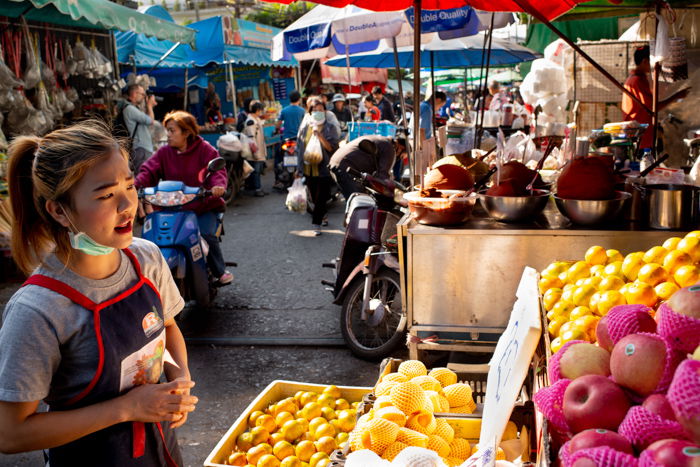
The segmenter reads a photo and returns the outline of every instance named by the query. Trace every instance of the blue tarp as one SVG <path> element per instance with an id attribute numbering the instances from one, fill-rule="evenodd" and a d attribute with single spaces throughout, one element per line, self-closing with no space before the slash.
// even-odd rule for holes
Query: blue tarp
<path id="1" fill-rule="evenodd" d="M 275 62 L 270 59 L 269 49 L 239 45 L 224 44 L 224 34 L 223 17 L 217 16 L 193 23 L 187 26 L 197 31 L 196 38 L 196 46 L 197 50 L 193 50 L 189 45 L 181 44 L 162 62 L 157 66 L 163 68 L 188 68 L 194 66 L 200 67 L 212 64 L 222 64 L 229 61 L 238 64 L 261 66 L 297 66 L 299 62 Z M 147 68 L 155 66 L 160 58 L 175 44 L 168 41 L 162 41 L 129 32 L 120 32 L 115 34 L 118 59 L 120 63 L 134 64 L 140 68 Z M 169 12 L 160 6 L 150 6 L 139 9 L 144 13 L 172 21 Z"/>

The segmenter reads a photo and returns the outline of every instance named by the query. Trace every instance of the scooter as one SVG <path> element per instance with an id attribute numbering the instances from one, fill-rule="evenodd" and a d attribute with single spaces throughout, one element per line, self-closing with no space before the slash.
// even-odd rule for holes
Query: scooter
<path id="1" fill-rule="evenodd" d="M 341 330 L 344 340 L 354 355 L 362 358 L 374 360 L 388 356 L 403 340 L 407 321 L 401 305 L 400 270 L 396 237 L 396 224 L 405 213 L 397 199 L 407 190 L 401 184 L 391 180 L 384 180 L 349 168 L 347 172 L 356 177 L 368 193 L 354 193 L 347 202 L 345 217 L 346 230 L 339 257 L 332 262 L 322 266 L 334 269 L 335 281 L 321 281 L 333 295 L 335 304 L 342 305 L 341 318 Z"/>
<path id="2" fill-rule="evenodd" d="M 141 237 L 158 245 L 169 267 L 180 292 L 186 302 L 194 301 L 198 308 L 208 308 L 217 294 L 217 288 L 207 266 L 206 260 L 208 246 L 200 234 L 196 214 L 192 211 L 187 210 L 187 205 L 198 199 L 211 196 L 211 191 L 200 187 L 190 187 L 179 181 L 160 181 L 157 186 L 144 188 L 139 191 L 139 198 L 152 205 L 157 206 L 161 209 L 149 213 L 145 216 Z M 208 163 L 205 182 L 211 174 L 225 167 L 226 161 L 219 156 Z M 223 217 L 222 212 L 219 218 L 220 223 Z"/>
<path id="3" fill-rule="evenodd" d="M 274 170 L 276 182 L 273 186 L 274 189 L 285 194 L 288 188 L 292 185 L 294 179 L 294 175 L 297 169 L 296 144 L 296 137 L 295 137 L 285 139 L 281 146 L 282 156 L 282 161 L 276 165 Z"/>

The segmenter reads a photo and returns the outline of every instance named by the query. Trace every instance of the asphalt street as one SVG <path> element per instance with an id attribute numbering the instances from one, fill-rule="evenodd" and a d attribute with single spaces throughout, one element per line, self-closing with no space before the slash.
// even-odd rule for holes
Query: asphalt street
<path id="1" fill-rule="evenodd" d="M 246 406 L 271 382 L 280 379 L 314 383 L 359 386 L 373 385 L 378 373 L 378 364 L 357 359 L 343 346 L 339 325 L 340 307 L 331 304 L 331 294 L 320 284 L 321 279 L 331 279 L 332 272 L 321 265 L 337 255 L 342 241 L 342 202 L 332 209 L 329 216 L 329 225 L 320 237 L 313 237 L 310 216 L 288 212 L 284 205 L 284 195 L 271 191 L 272 177 L 269 172 L 264 178 L 264 189 L 273 193 L 263 198 L 241 196 L 228 208 L 225 218 L 225 234 L 222 245 L 226 260 L 237 262 L 239 267 L 231 269 L 235 276 L 233 285 L 221 288 L 213 309 L 202 319 L 183 324 L 183 331 L 187 337 L 191 374 L 197 384 L 193 391 L 200 399 L 197 409 L 177 432 L 186 466 L 201 466 L 208 454 Z M 0 466 L 43 466 L 41 452 L 7 456 L 0 455 Z M 0 284 L 0 305 L 4 305 L 19 284 Z M 246 345 L 220 345 L 221 339 Z M 320 337 L 330 345 L 314 345 Z M 408 352 L 399 352 L 397 356 L 406 356 Z"/>

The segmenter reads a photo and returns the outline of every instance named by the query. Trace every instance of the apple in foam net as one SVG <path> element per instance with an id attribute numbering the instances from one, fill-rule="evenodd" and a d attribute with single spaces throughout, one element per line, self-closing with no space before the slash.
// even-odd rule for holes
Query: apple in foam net
<path id="1" fill-rule="evenodd" d="M 700 319 L 700 285 L 693 285 L 679 290 L 673 294 L 667 303 L 674 312 L 694 318 Z"/>
<path id="2" fill-rule="evenodd" d="M 640 459 L 644 465 L 654 465 L 660 467 L 700 467 L 700 447 L 689 441 L 670 439 L 665 439 L 651 444 L 646 450 L 642 452 Z"/>
<path id="3" fill-rule="evenodd" d="M 584 449 L 607 446 L 618 451 L 634 455 L 634 452 L 631 443 L 621 435 L 613 431 L 599 428 L 594 429 L 588 429 L 578 433 L 572 438 L 568 444 L 569 453 L 573 454 L 575 452 Z"/>
<path id="4" fill-rule="evenodd" d="M 610 376 L 610 353 L 606 350 L 590 343 L 576 343 L 566 349 L 559 362 L 560 372 L 563 377 L 573 380 L 581 376 L 589 374 L 595 374 L 605 376 Z"/>
<path id="5" fill-rule="evenodd" d="M 672 408 L 666 396 L 662 394 L 653 394 L 646 398 L 642 404 L 643 407 L 664 419 L 669 420 L 676 421 L 676 418 Z"/>
<path id="6" fill-rule="evenodd" d="M 646 396 L 652 394 L 659 384 L 665 371 L 667 349 L 666 344 L 660 336 L 648 334 L 631 334 L 623 338 L 615 345 L 611 354 L 610 364 L 613 381 L 641 396 Z"/>
<path id="7" fill-rule="evenodd" d="M 600 375 L 585 375 L 571 382 L 564 393 L 563 408 L 564 417 L 572 432 L 577 433 L 587 429 L 598 428 L 616 430 L 626 414 L 630 406 L 630 401 L 621 388 L 607 377 Z"/>
<path id="8" fill-rule="evenodd" d="M 617 323 L 623 321 L 627 323 L 633 320 L 633 325 L 624 327 L 635 329 L 635 332 L 642 332 L 655 333 L 657 329 L 657 323 L 649 313 L 644 311 L 644 307 L 636 305 L 620 305 L 612 308 L 606 316 L 602 317 L 598 323 L 596 330 L 596 338 L 599 346 L 611 352 L 615 344 L 613 340 L 610 336 L 610 320 L 614 319 Z"/>

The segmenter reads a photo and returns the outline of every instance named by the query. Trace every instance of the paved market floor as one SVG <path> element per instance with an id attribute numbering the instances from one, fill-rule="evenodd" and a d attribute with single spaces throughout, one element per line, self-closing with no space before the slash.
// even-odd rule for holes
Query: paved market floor
<path id="1" fill-rule="evenodd" d="M 191 341 L 188 345 L 191 372 L 197 384 L 193 392 L 200 398 L 197 410 L 177 432 L 186 466 L 201 466 L 208 454 L 241 412 L 267 384 L 277 379 L 341 385 L 371 385 L 377 376 L 378 364 L 354 358 L 343 346 L 261 346 L 257 345 L 229 346 L 212 345 L 205 339 L 225 337 L 249 338 L 254 342 L 272 338 L 288 339 L 292 342 L 305 338 L 341 339 L 339 324 L 339 308 L 331 303 L 331 296 L 320 283 L 321 278 L 330 279 L 331 271 L 320 266 L 337 255 L 342 239 L 342 205 L 334 206 L 329 217 L 330 225 L 321 237 L 312 237 L 310 216 L 291 213 L 284 208 L 284 195 L 273 193 L 264 198 L 242 197 L 229 207 L 225 219 L 224 253 L 227 260 L 237 262 L 239 267 L 231 269 L 235 276 L 234 285 L 221 289 L 215 307 L 200 326 L 185 326 L 184 332 Z M 40 452 L 9 456 L 0 455 L 0 466 L 43 466 Z M 19 284 L 0 284 L 0 305 L 4 305 Z M 268 173 L 264 180 L 264 188 L 271 192 L 272 176 Z"/>

